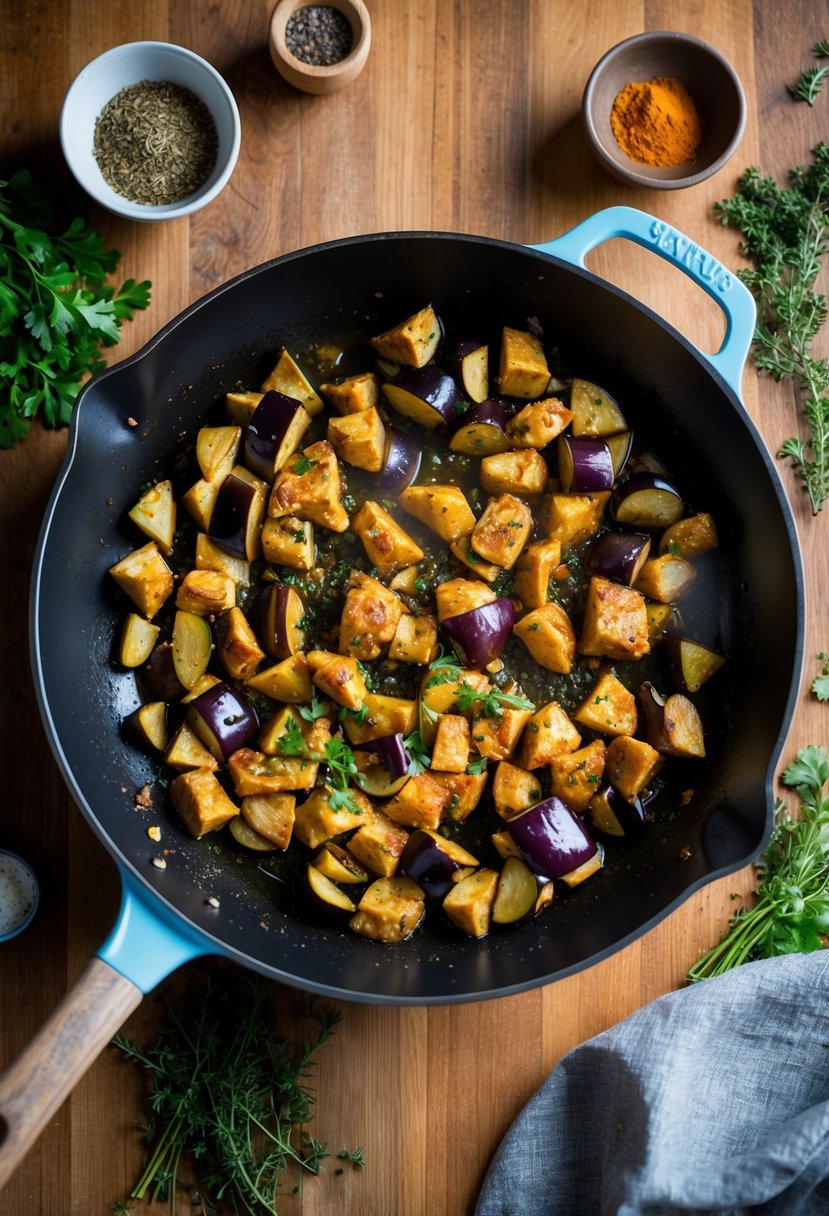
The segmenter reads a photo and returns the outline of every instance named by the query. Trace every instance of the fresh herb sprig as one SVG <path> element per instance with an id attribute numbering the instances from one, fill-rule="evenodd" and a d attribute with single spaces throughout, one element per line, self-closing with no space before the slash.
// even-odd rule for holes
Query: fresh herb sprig
<path id="1" fill-rule="evenodd" d="M 812 107 L 820 92 L 825 79 L 829 73 L 829 68 L 813 66 L 803 71 L 795 84 L 786 86 L 789 92 L 796 100 L 803 100 Z M 815 43 L 811 49 L 815 58 L 820 59 L 829 57 L 829 40 L 824 39 Z"/>
<path id="2" fill-rule="evenodd" d="M 822 934 L 829 934 L 829 799 L 822 794 L 829 778 L 829 757 L 822 747 L 811 745 L 800 750 L 794 761 L 784 769 L 781 780 L 785 786 L 795 791 L 801 803 L 800 814 L 794 818 L 781 801 L 777 805 L 776 821 L 770 842 L 757 865 L 761 878 L 754 905 L 738 911 L 722 941 L 702 957 L 688 973 L 688 980 L 696 981 L 721 975 L 745 962 L 789 953 L 814 951 L 824 945 Z"/>
<path id="3" fill-rule="evenodd" d="M 275 1030 L 275 987 L 262 980 L 227 971 L 192 984 L 180 999 L 175 1000 L 162 989 L 166 1017 L 158 1039 L 146 1052 L 119 1034 L 113 1044 L 149 1074 L 151 1115 L 147 1131 L 148 1154 L 144 1171 L 129 1199 L 167 1201 L 174 1212 L 182 1160 L 188 1156 L 198 1176 L 196 1200 L 206 1212 L 214 1212 L 221 1201 L 232 1211 L 249 1216 L 275 1216 L 278 1195 L 284 1192 L 290 1172 L 317 1174 L 328 1153 L 325 1146 L 305 1131 L 315 1102 L 306 1084 L 317 1050 L 333 1035 L 341 1015 L 331 1008 L 310 1011 L 318 1026 L 308 1046 L 290 1047 Z M 361 1149 L 337 1154 L 360 1168 L 364 1163 Z"/>
<path id="4" fill-rule="evenodd" d="M 739 181 L 737 195 L 714 205 L 720 223 L 740 230 L 745 238 L 740 250 L 755 264 L 737 273 L 753 294 L 759 311 L 753 340 L 757 368 L 779 381 L 787 376 L 794 381 L 808 426 L 808 439 L 790 438 L 782 444 L 777 457 L 792 459 L 796 476 L 803 481 L 814 514 L 818 514 L 829 493 L 829 359 L 812 357 L 813 344 L 827 317 L 827 297 L 813 289 L 829 247 L 829 144 L 822 142 L 813 150 L 813 163 L 805 170 L 801 165 L 789 171 L 790 185 L 784 189 L 754 166 L 747 169 Z"/>
<path id="5" fill-rule="evenodd" d="M 347 809 L 356 814 L 362 814 L 362 809 L 349 789 L 350 780 L 357 774 L 357 766 L 352 749 L 341 738 L 334 736 L 326 741 L 322 753 L 310 750 L 296 719 L 289 717 L 277 744 L 278 754 L 287 757 L 302 757 L 327 766 L 331 791 L 328 800 L 332 809 Z M 309 722 L 316 719 L 308 716 Z"/>
<path id="6" fill-rule="evenodd" d="M 829 656 L 822 651 L 817 654 L 817 660 L 821 665 L 819 673 L 812 682 L 811 687 L 812 694 L 821 702 L 829 701 Z"/>
<path id="7" fill-rule="evenodd" d="M 496 686 L 491 686 L 486 692 L 481 692 L 463 678 L 464 669 L 453 655 L 442 652 L 429 666 L 429 670 L 433 672 L 425 684 L 425 690 L 447 683 L 455 683 L 459 685 L 454 695 L 455 707 L 462 712 L 471 711 L 480 717 L 489 717 L 500 719 L 505 708 L 529 709 L 535 710 L 535 703 L 527 698 L 516 694 L 508 693 Z M 434 719 L 437 715 L 423 705 L 428 717 Z"/>
<path id="8" fill-rule="evenodd" d="M 54 429 L 68 424 L 83 379 L 105 368 L 102 348 L 118 343 L 122 323 L 148 305 L 150 283 L 128 279 L 117 289 L 105 283 L 118 264 L 120 253 L 106 249 L 102 237 L 76 217 L 60 235 L 51 235 L 53 216 L 43 188 L 34 183 L 28 171 L 20 171 L 0 184 L 0 448 L 11 448 L 27 435 L 35 417 Z"/>

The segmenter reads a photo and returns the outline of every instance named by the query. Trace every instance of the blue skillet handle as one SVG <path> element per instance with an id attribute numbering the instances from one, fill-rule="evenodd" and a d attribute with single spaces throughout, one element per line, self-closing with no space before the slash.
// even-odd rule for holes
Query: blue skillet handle
<path id="1" fill-rule="evenodd" d="M 113 930 L 98 952 L 98 956 L 146 994 L 178 967 L 201 955 L 221 953 L 212 941 L 169 911 L 163 903 L 153 898 L 128 871 L 121 869 L 122 899 L 119 914 Z"/>
<path id="2" fill-rule="evenodd" d="M 584 267 L 584 257 L 603 242 L 616 237 L 624 237 L 649 250 L 680 270 L 706 292 L 720 307 L 726 318 L 726 332 L 721 346 L 715 354 L 700 352 L 739 397 L 743 368 L 750 348 L 755 326 L 756 308 L 751 294 L 738 277 L 692 240 L 664 221 L 631 207 L 615 206 L 598 212 L 555 240 L 530 247 L 557 257 L 574 265 Z"/>

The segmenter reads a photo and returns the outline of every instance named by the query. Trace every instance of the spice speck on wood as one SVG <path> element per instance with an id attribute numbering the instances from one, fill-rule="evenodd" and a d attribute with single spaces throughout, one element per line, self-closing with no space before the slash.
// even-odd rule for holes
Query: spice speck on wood
<path id="1" fill-rule="evenodd" d="M 353 36 L 349 21 L 342 12 L 330 5 L 309 5 L 296 10 L 287 21 L 285 31 L 286 46 L 291 53 L 302 62 L 314 66 L 331 66 L 344 60 L 352 50 Z"/>

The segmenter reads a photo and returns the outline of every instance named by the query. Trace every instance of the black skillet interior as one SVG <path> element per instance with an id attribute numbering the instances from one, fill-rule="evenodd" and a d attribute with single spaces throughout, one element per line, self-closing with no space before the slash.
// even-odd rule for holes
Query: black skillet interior
<path id="1" fill-rule="evenodd" d="M 801 575 L 791 517 L 768 457 L 737 397 L 688 343 L 646 309 L 588 273 L 541 253 L 483 238 L 411 233 L 356 238 L 292 254 L 242 275 L 185 311 L 136 356 L 101 375 L 85 389 L 76 412 L 67 460 L 44 522 L 33 585 L 32 630 L 35 669 L 47 730 L 70 787 L 90 823 L 118 861 L 236 960 L 300 987 L 358 1000 L 414 1004 L 479 999 L 531 987 L 582 968 L 637 937 L 701 884 L 747 863 L 764 844 L 771 822 L 770 772 L 791 712 L 802 644 Z M 696 633 L 729 656 L 716 695 L 705 708 L 709 757 L 687 774 L 695 797 L 682 811 L 673 790 L 646 839 L 576 891 L 562 895 L 536 923 L 475 942 L 438 927 L 397 946 L 378 945 L 342 931 L 313 928 L 291 917 L 282 884 L 262 872 L 231 843 L 190 839 L 156 790 L 157 812 L 170 853 L 165 871 L 152 867 L 147 816 L 134 809 L 133 792 L 157 775 L 158 767 L 121 742 L 118 723 L 138 702 L 134 677 L 116 669 L 109 658 L 122 604 L 105 571 L 137 541 L 124 520 L 143 483 L 167 473 L 171 457 L 207 416 L 218 418 L 225 390 L 259 385 L 283 342 L 296 352 L 326 339 L 366 338 L 428 302 L 471 332 L 497 333 L 502 323 L 522 328 L 535 316 L 574 372 L 607 386 L 681 482 L 689 502 L 714 513 L 722 541 L 691 615 Z"/>

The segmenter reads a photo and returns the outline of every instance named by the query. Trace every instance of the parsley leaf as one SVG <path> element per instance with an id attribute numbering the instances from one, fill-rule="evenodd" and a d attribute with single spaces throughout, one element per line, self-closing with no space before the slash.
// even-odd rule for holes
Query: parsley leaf
<path id="1" fill-rule="evenodd" d="M 287 757 L 304 756 L 308 755 L 308 747 L 297 721 L 292 717 L 288 717 L 285 730 L 279 739 L 277 745 L 279 754 Z"/>
<path id="2" fill-rule="evenodd" d="M 62 234 L 53 237 L 53 208 L 44 188 L 25 170 L 0 183 L 0 448 L 11 448 L 28 434 L 32 421 L 39 417 L 49 428 L 68 425 L 79 389 L 87 376 L 102 370 L 106 363 L 101 349 L 118 343 L 122 323 L 149 304 L 149 283 L 129 279 L 118 289 L 106 282 L 120 260 L 119 252 L 105 249 L 102 237 L 76 218 Z"/>
<path id="3" fill-rule="evenodd" d="M 327 703 L 315 695 L 309 705 L 299 706 L 298 711 L 301 717 L 308 722 L 313 722 L 324 715 L 327 709 Z"/>
<path id="4" fill-rule="evenodd" d="M 472 775 L 480 775 L 487 770 L 487 757 L 479 757 L 468 762 L 466 773 Z"/>
<path id="5" fill-rule="evenodd" d="M 472 710 L 480 717 L 501 719 L 504 708 L 528 709 L 535 710 L 535 703 L 527 698 L 519 695 L 506 693 L 496 686 L 482 693 L 464 680 L 456 692 L 455 701 L 457 708 L 463 711 Z"/>
<path id="6" fill-rule="evenodd" d="M 738 910 L 723 940 L 703 956 L 688 973 L 688 979 L 694 981 L 719 975 L 747 961 L 795 952 L 809 952 L 823 947 L 823 934 L 829 933 L 829 799 L 822 796 L 829 777 L 829 757 L 823 747 L 811 745 L 800 750 L 781 775 L 782 783 L 795 791 L 801 803 L 800 814 L 793 818 L 784 803 L 778 801 L 772 838 L 757 865 L 761 877 L 753 907 Z"/>
<path id="7" fill-rule="evenodd" d="M 404 739 L 404 746 L 410 758 L 410 775 L 415 776 L 431 765 L 431 757 L 424 741 L 420 730 L 415 730 Z"/>
<path id="8" fill-rule="evenodd" d="M 829 700 L 829 656 L 821 651 L 817 656 L 818 661 L 822 664 L 819 674 L 813 681 L 811 685 L 811 690 L 814 696 L 821 702 Z"/>

